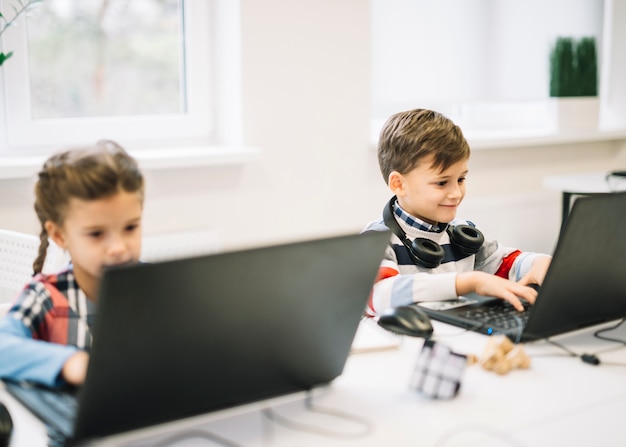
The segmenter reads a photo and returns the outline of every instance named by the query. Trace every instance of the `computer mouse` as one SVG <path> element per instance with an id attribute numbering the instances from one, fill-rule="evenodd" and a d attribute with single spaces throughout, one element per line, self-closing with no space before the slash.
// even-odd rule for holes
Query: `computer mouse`
<path id="1" fill-rule="evenodd" d="M 392 332 L 403 335 L 418 337 L 429 338 L 433 332 L 433 327 L 429 317 L 424 311 L 415 305 L 405 305 L 387 309 L 381 315 L 378 320 L 378 325 Z"/>
<path id="2" fill-rule="evenodd" d="M 5 405 L 0 401 L 0 447 L 7 447 L 10 441 L 13 428 L 13 422 L 9 412 Z"/>

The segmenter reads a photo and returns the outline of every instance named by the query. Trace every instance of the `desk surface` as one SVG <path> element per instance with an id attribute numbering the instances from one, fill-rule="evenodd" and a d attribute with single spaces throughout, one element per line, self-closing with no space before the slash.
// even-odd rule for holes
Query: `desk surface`
<path id="1" fill-rule="evenodd" d="M 191 428 L 216 435 L 243 446 L 285 447 L 310 446 L 408 447 L 423 446 L 449 447 L 454 446 L 526 446 L 583 445 L 622 446 L 626 441 L 626 425 L 621 420 L 626 412 L 626 348 L 592 336 L 597 327 L 553 339 L 576 353 L 600 353 L 601 365 L 589 365 L 546 342 L 527 344 L 525 349 L 532 359 L 531 369 L 511 371 L 508 375 L 499 376 L 476 365 L 466 367 L 458 397 L 448 400 L 431 400 L 410 389 L 407 385 L 423 341 L 404 337 L 397 348 L 351 354 L 343 374 L 328 387 L 313 394 L 313 405 L 367 420 L 371 428 L 367 434 L 362 434 L 363 426 L 348 420 L 307 411 L 302 398 L 255 404 L 240 412 L 230 410 L 106 440 L 102 445 L 155 445 L 167 438 L 172 446 L 219 445 L 193 437 L 174 442 L 174 437 Z M 0 389 L 0 398 L 10 409 L 16 426 L 11 446 L 25 447 L 45 446 L 46 439 L 43 425 Z M 435 322 L 435 339 L 464 354 L 481 354 L 489 338 Z M 333 432 L 334 436 L 325 436 L 285 427 L 264 417 L 262 409 L 271 406 L 273 414 L 285 417 L 297 424 L 320 427 Z M 626 327 L 621 327 L 607 335 L 626 340 Z"/>

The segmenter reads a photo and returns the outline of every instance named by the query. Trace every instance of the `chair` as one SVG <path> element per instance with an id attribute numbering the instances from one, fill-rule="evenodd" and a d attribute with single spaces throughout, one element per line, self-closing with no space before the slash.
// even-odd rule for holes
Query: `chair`
<path id="1" fill-rule="evenodd" d="M 32 276 L 32 265 L 37 255 L 39 244 L 39 238 L 34 235 L 0 229 L 0 315 L 4 314 L 12 302 Z M 51 241 L 43 268 L 43 273 L 52 273 L 58 271 L 69 262 L 69 256 L 60 249 L 55 243 Z"/>

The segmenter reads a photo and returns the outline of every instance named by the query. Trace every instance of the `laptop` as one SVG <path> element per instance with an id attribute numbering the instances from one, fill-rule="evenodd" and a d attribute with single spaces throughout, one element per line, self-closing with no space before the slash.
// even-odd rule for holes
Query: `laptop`
<path id="1" fill-rule="evenodd" d="M 75 421 L 45 419 L 45 423 L 70 445 L 149 426 L 324 386 L 341 374 L 390 236 L 384 232 L 345 235 L 155 263 L 111 268 L 104 273 L 101 284 L 99 305 L 87 378 L 76 394 L 77 406 Z M 6 382 L 6 389 L 43 420 L 51 413 L 35 408 L 25 395 L 41 389 L 37 386 Z"/>
<path id="2" fill-rule="evenodd" d="M 451 301 L 420 303 L 420 307 L 433 319 L 485 334 L 505 334 L 515 342 L 538 340 L 626 317 L 626 233 L 624 227 L 626 220 L 626 192 L 578 198 L 574 203 L 564 229 L 559 238 L 552 261 L 543 283 L 539 289 L 536 303 L 520 313 L 504 300 L 471 295 Z M 502 313 L 510 315 L 506 319 Z"/>

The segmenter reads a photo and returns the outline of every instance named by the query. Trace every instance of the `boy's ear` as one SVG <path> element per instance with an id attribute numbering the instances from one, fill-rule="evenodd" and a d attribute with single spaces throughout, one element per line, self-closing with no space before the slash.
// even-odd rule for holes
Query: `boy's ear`
<path id="1" fill-rule="evenodd" d="M 65 239 L 63 233 L 61 229 L 57 224 L 49 220 L 45 222 L 44 227 L 47 233 L 49 238 L 57 245 L 64 250 L 66 249 L 65 243 Z"/>
<path id="2" fill-rule="evenodd" d="M 388 181 L 388 185 L 391 191 L 395 195 L 402 195 L 404 188 L 404 176 L 397 171 L 392 171 L 389 175 Z"/>

